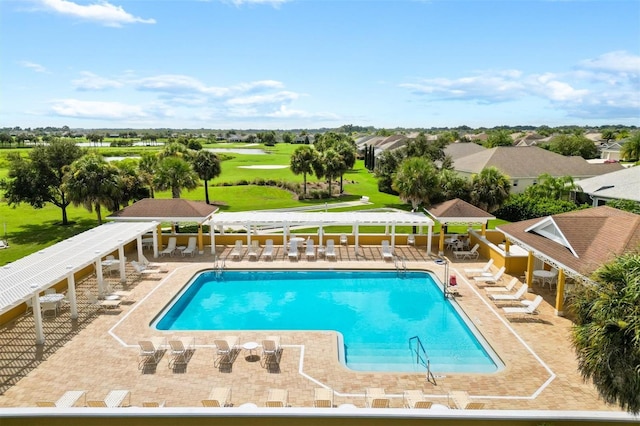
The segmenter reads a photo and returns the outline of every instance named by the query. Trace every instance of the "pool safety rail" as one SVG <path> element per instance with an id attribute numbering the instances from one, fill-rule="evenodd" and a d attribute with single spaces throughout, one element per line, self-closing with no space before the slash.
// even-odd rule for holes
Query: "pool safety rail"
<path id="1" fill-rule="evenodd" d="M 224 258 L 216 258 L 214 262 L 214 268 L 215 278 L 217 279 L 222 278 L 223 273 L 226 266 Z"/>
<path id="2" fill-rule="evenodd" d="M 402 257 L 395 256 L 393 257 L 394 263 L 394 265 L 399 276 L 400 274 L 405 275 L 407 270 L 406 262 L 406 258 Z"/>
<path id="3" fill-rule="evenodd" d="M 433 374 L 430 369 L 430 362 L 429 358 L 418 335 L 409 338 L 409 347 L 413 355 L 415 352 L 416 360 L 416 364 L 424 365 L 427 371 L 426 374 L 426 378 L 428 382 L 432 383 L 433 385 L 437 385 L 435 378 Z"/>

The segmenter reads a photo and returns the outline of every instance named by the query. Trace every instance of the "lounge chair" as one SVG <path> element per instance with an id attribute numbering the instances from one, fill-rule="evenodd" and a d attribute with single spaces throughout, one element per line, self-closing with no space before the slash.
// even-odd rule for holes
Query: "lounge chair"
<path id="1" fill-rule="evenodd" d="M 506 267 L 502 266 L 494 275 L 490 276 L 479 276 L 473 277 L 474 281 L 478 282 L 489 283 L 494 283 L 500 281 L 506 269 Z"/>
<path id="2" fill-rule="evenodd" d="M 383 260 L 392 260 L 393 258 L 393 253 L 390 245 L 388 240 L 383 240 L 382 243 L 382 254 Z"/>
<path id="3" fill-rule="evenodd" d="M 119 307 L 121 303 L 121 299 L 115 300 L 100 300 L 94 295 L 91 292 L 87 291 L 85 295 L 89 303 L 89 306 L 95 309 L 114 309 Z"/>
<path id="4" fill-rule="evenodd" d="M 267 400 L 265 404 L 266 407 L 288 407 L 288 391 L 281 389 L 270 389 L 268 395 Z"/>
<path id="5" fill-rule="evenodd" d="M 138 343 L 140 349 L 139 354 L 139 368 L 148 362 L 153 361 L 154 364 L 157 364 L 162 357 L 164 353 L 164 339 L 151 339 L 149 340 L 139 340 Z"/>
<path id="6" fill-rule="evenodd" d="M 479 256 L 478 250 L 479 246 L 480 245 L 476 243 L 471 250 L 462 250 L 454 251 L 453 253 L 455 258 L 458 259 L 477 259 Z"/>
<path id="7" fill-rule="evenodd" d="M 241 240 L 235 240 L 235 245 L 230 254 L 233 260 L 234 259 L 240 260 L 242 258 L 243 252 L 243 244 Z"/>
<path id="8" fill-rule="evenodd" d="M 147 408 L 156 408 L 165 407 L 166 403 L 166 401 L 156 402 L 158 401 L 145 401 L 142 403 L 142 407 Z"/>
<path id="9" fill-rule="evenodd" d="M 403 392 L 403 402 L 405 407 L 413 409 L 419 408 L 426 409 L 431 408 L 433 402 L 425 400 L 425 396 L 421 390 L 408 390 Z"/>
<path id="10" fill-rule="evenodd" d="M 159 269 L 153 269 L 149 268 L 144 265 L 141 264 L 136 261 L 132 261 L 130 262 L 137 274 L 141 276 L 146 275 L 151 275 L 159 273 L 163 272 Z"/>
<path id="11" fill-rule="evenodd" d="M 263 340 L 262 341 L 262 350 L 261 363 L 263 367 L 265 367 L 271 364 L 279 364 L 282 351 L 280 344 L 280 336 L 270 336 Z"/>
<path id="12" fill-rule="evenodd" d="M 486 287 L 485 290 L 490 293 L 495 292 L 501 293 L 508 292 L 512 291 L 515 286 L 519 281 L 517 277 L 515 277 L 505 286 L 498 286 Z"/>
<path id="13" fill-rule="evenodd" d="M 494 275 L 490 272 L 491 267 L 494 263 L 494 259 L 492 258 L 481 268 L 466 268 L 463 270 L 465 274 L 468 278 L 475 275 L 488 276 Z"/>
<path id="14" fill-rule="evenodd" d="M 415 235 L 413 234 L 409 234 L 407 238 L 407 245 L 414 245 L 415 247 Z"/>
<path id="15" fill-rule="evenodd" d="M 259 241 L 257 240 L 252 240 L 249 248 L 247 253 L 249 260 L 256 260 L 258 259 Z"/>
<path id="16" fill-rule="evenodd" d="M 175 237 L 169 237 L 167 247 L 161 251 L 160 250 L 160 255 L 163 256 L 168 253 L 172 257 L 174 253 L 177 248 L 176 246 L 177 244 L 177 238 Z"/>
<path id="17" fill-rule="evenodd" d="M 340 237 L 340 244 L 345 246 L 348 245 L 348 239 L 346 234 L 341 234 Z"/>
<path id="18" fill-rule="evenodd" d="M 325 257 L 327 260 L 331 258 L 337 261 L 337 257 L 335 249 L 334 241 L 332 239 L 328 239 L 326 244 Z"/>
<path id="19" fill-rule="evenodd" d="M 187 247 L 183 250 L 182 251 L 182 256 L 183 256 L 187 255 L 194 256 L 198 248 L 197 247 L 197 241 L 196 237 L 189 237 Z"/>
<path id="20" fill-rule="evenodd" d="M 85 401 L 83 401 L 83 405 L 86 405 L 86 391 L 80 391 L 72 390 L 64 393 L 56 402 L 50 401 L 37 401 L 36 404 L 39 407 L 65 407 L 67 408 L 76 406 L 77 402 L 82 398 L 85 398 Z"/>
<path id="21" fill-rule="evenodd" d="M 332 389 L 324 388 L 315 388 L 314 395 L 314 407 L 321 408 L 332 408 L 334 403 L 334 393 Z"/>
<path id="22" fill-rule="evenodd" d="M 187 364 L 189 357 L 195 350 L 195 338 L 192 337 L 188 338 L 173 338 L 168 341 L 169 346 L 170 356 L 168 365 L 171 368 L 177 364 Z"/>
<path id="23" fill-rule="evenodd" d="M 214 387 L 211 391 L 209 395 L 208 399 L 200 401 L 204 407 L 223 407 L 232 405 L 230 401 L 231 401 L 231 387 Z"/>
<path id="24" fill-rule="evenodd" d="M 485 403 L 471 402 L 467 392 L 463 391 L 453 391 L 449 393 L 449 400 L 453 403 L 453 407 L 459 409 L 482 409 Z"/>
<path id="25" fill-rule="evenodd" d="M 315 248 L 314 244 L 314 240 L 308 239 L 306 243 L 306 248 L 305 253 L 307 260 L 314 259 L 316 258 Z"/>
<path id="26" fill-rule="evenodd" d="M 110 408 L 130 406 L 130 395 L 131 395 L 129 390 L 113 390 L 106 396 L 104 400 L 93 400 L 87 401 L 87 406 L 92 407 L 106 407 Z M 125 404 L 125 399 L 127 401 Z"/>
<path id="27" fill-rule="evenodd" d="M 489 294 L 488 297 L 495 301 L 516 301 L 521 300 L 528 290 L 528 286 L 524 283 L 515 294 Z"/>
<path id="28" fill-rule="evenodd" d="M 390 401 L 385 392 L 383 388 L 366 388 L 365 393 L 365 402 L 367 408 L 389 408 Z"/>
<path id="29" fill-rule="evenodd" d="M 268 258 L 273 261 L 273 254 L 274 248 L 272 239 L 267 239 L 265 243 L 265 247 L 262 252 L 262 258 L 264 259 Z"/>
<path id="30" fill-rule="evenodd" d="M 231 362 L 233 360 L 234 352 L 238 350 L 237 344 L 238 344 L 238 336 L 227 336 L 221 339 L 215 339 L 214 343 L 216 347 L 217 359 L 218 363 L 224 360 L 227 362 Z"/>
<path id="31" fill-rule="evenodd" d="M 298 241 L 293 239 L 292 238 L 289 243 L 288 253 L 287 254 L 290 260 L 298 260 L 299 258 L 298 245 Z"/>
<path id="32" fill-rule="evenodd" d="M 534 315 L 536 312 L 536 310 L 543 300 L 543 298 L 541 295 L 537 295 L 534 300 L 528 303 L 522 307 L 504 307 L 502 308 L 505 314 L 520 314 L 525 316 L 530 315 Z"/>

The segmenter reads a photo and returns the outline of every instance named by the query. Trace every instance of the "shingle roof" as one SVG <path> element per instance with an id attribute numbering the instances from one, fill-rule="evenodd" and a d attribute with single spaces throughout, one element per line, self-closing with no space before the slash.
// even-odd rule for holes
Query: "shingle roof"
<path id="1" fill-rule="evenodd" d="M 110 219 L 117 220 L 133 220 L 137 221 L 150 220 L 183 221 L 191 221 L 201 223 L 208 219 L 214 213 L 218 210 L 218 207 L 201 202 L 179 199 L 155 199 L 147 198 L 138 201 L 132 205 L 118 211 L 109 216 Z"/>
<path id="2" fill-rule="evenodd" d="M 466 143 L 452 143 L 448 145 L 444 148 L 444 153 L 450 156 L 454 161 L 460 158 L 487 150 L 483 146 L 472 142 Z"/>
<path id="3" fill-rule="evenodd" d="M 636 201 L 640 202 L 640 167 L 636 166 L 621 170 L 582 180 L 576 183 L 581 187 L 583 192 L 593 196 L 614 199 L 623 199 Z"/>
<path id="4" fill-rule="evenodd" d="M 581 157 L 576 156 L 568 157 L 534 146 L 521 147 L 497 147 L 460 158 L 454 162 L 454 169 L 461 172 L 478 173 L 487 167 L 495 167 L 511 178 L 536 178 L 542 174 L 546 173 L 554 177 L 571 176 L 577 179 L 591 177 L 618 170 L 623 167 L 618 163 L 600 164 L 590 164 Z"/>
<path id="5" fill-rule="evenodd" d="M 498 229 L 511 239 L 520 242 L 525 248 L 540 252 L 568 268 L 583 275 L 588 276 L 603 264 L 626 252 L 632 252 L 639 249 L 640 239 L 640 215 L 627 212 L 606 206 L 592 208 L 555 215 L 550 217 L 562 235 L 577 255 L 577 257 L 564 245 L 532 231 L 526 232 L 527 229 L 548 219 L 548 217 L 528 220 L 499 226 Z"/>
<path id="6" fill-rule="evenodd" d="M 466 222 L 485 223 L 491 219 L 495 219 L 495 217 L 487 212 L 467 202 L 457 198 L 431 206 L 433 207 L 427 209 L 428 213 L 437 220 L 442 223 L 455 222 Z"/>

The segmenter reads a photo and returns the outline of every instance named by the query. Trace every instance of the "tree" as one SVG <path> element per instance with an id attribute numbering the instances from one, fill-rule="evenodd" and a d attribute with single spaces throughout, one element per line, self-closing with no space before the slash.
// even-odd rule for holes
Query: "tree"
<path id="1" fill-rule="evenodd" d="M 591 380 L 602 398 L 608 403 L 617 404 L 623 409 L 635 414 L 640 413 L 640 253 L 625 253 L 597 270 L 593 277 L 597 284 L 579 286 L 571 296 L 569 305 L 575 315 L 575 323 L 572 333 L 572 340 L 578 359 L 578 368 L 585 380 Z"/>
<path id="2" fill-rule="evenodd" d="M 640 215 L 640 203 L 635 201 L 629 200 L 618 199 L 616 200 L 611 200 L 606 203 L 606 205 L 611 207 L 630 212 Z"/>
<path id="3" fill-rule="evenodd" d="M 101 206 L 113 211 L 117 210 L 118 205 L 118 201 L 121 197 L 119 185 L 119 173 L 117 168 L 104 160 L 102 156 L 95 154 L 88 154 L 71 164 L 68 173 L 65 177 L 64 182 L 65 189 L 68 193 L 69 199 L 76 205 L 83 205 L 89 212 L 96 211 L 98 224 L 102 224 Z"/>
<path id="4" fill-rule="evenodd" d="M 149 189 L 150 197 L 154 199 L 154 192 L 153 179 L 156 168 L 159 160 L 157 155 L 153 153 L 145 152 L 141 155 L 141 158 L 138 164 L 138 169 L 141 180 Z"/>
<path id="5" fill-rule="evenodd" d="M 154 185 L 157 190 L 165 190 L 170 189 L 172 193 L 172 198 L 179 198 L 183 189 L 192 190 L 198 187 L 198 176 L 189 163 L 180 157 L 170 156 L 161 159 L 157 165 L 154 180 Z"/>
<path id="6" fill-rule="evenodd" d="M 398 167 L 404 158 L 403 149 L 399 149 L 395 150 L 384 150 L 379 157 L 376 158 L 374 173 L 378 179 L 378 191 L 395 195 L 398 193 L 393 189 L 393 177 Z"/>
<path id="7" fill-rule="evenodd" d="M 538 184 L 527 187 L 525 191 L 526 195 L 533 198 L 550 198 L 560 200 L 569 200 L 571 193 L 581 191 L 581 187 L 576 184 L 571 176 L 565 176 L 556 178 L 546 173 L 538 176 Z"/>
<path id="8" fill-rule="evenodd" d="M 503 174 L 495 167 L 486 167 L 478 174 L 473 174 L 471 181 L 471 203 L 480 208 L 488 212 L 492 212 L 500 207 L 509 197 L 510 185 L 509 178 Z"/>
<path id="9" fill-rule="evenodd" d="M 112 163 L 118 169 L 118 190 L 114 199 L 114 211 L 119 210 L 121 207 L 126 206 L 132 201 L 137 201 L 144 198 L 148 198 L 150 194 L 150 190 L 142 173 L 139 173 L 139 163 L 137 159 L 128 158 L 120 161 L 116 161 Z"/>
<path id="10" fill-rule="evenodd" d="M 561 134 L 551 139 L 548 146 L 550 151 L 566 156 L 580 156 L 586 159 L 592 159 L 597 157 L 598 153 L 594 142 L 582 135 L 570 134 Z"/>
<path id="11" fill-rule="evenodd" d="M 346 171 L 352 169 L 355 164 L 356 160 L 357 149 L 354 141 L 350 138 L 346 138 L 338 141 L 334 144 L 334 148 L 336 151 L 342 158 L 345 165 L 345 169 L 340 173 L 340 193 L 343 194 L 343 176 Z"/>
<path id="12" fill-rule="evenodd" d="M 632 161 L 638 161 L 640 158 L 640 132 L 636 132 L 624 143 L 621 149 L 621 158 L 625 160 Z"/>
<path id="13" fill-rule="evenodd" d="M 438 177 L 437 170 L 432 161 L 428 159 L 419 157 L 409 157 L 402 162 L 395 175 L 393 181 L 393 187 L 399 194 L 401 199 L 406 202 L 410 202 L 414 211 L 418 209 L 421 204 L 430 205 L 432 198 L 437 194 L 438 188 Z"/>
<path id="14" fill-rule="evenodd" d="M 8 144 L 10 148 L 12 143 L 13 143 L 13 139 L 10 134 L 3 132 L 1 133 L 0 134 L 0 144 L 1 144 L 4 146 L 6 144 Z"/>
<path id="15" fill-rule="evenodd" d="M 320 178 L 325 177 L 328 182 L 328 186 L 329 196 L 332 196 L 332 181 L 347 169 L 343 157 L 333 149 L 329 149 L 321 153 L 319 160 L 314 163 L 314 173 Z"/>
<path id="16" fill-rule="evenodd" d="M 439 201 L 444 201 L 458 198 L 466 201 L 470 200 L 469 182 L 453 170 L 444 169 L 439 172 L 438 178 L 440 193 Z M 435 199 L 431 201 L 435 201 Z"/>
<path id="17" fill-rule="evenodd" d="M 203 150 L 197 152 L 192 162 L 195 171 L 204 182 L 205 192 L 205 200 L 208 205 L 210 202 L 208 188 L 208 181 L 217 177 L 221 174 L 221 169 L 220 162 L 216 154 L 210 151 Z"/>
<path id="18" fill-rule="evenodd" d="M 502 146 L 513 146 L 513 140 L 508 130 L 505 129 L 501 130 L 497 130 L 489 133 L 485 145 L 488 148 L 492 148 Z"/>
<path id="19" fill-rule="evenodd" d="M 318 155 L 316 150 L 310 146 L 304 145 L 295 149 L 290 160 L 290 170 L 296 175 L 303 174 L 303 195 L 306 196 L 307 192 L 307 174 L 311 174 L 314 170 L 314 164 L 317 160 Z"/>
<path id="20" fill-rule="evenodd" d="M 16 205 L 22 202 L 28 203 L 35 208 L 42 208 L 47 203 L 51 203 L 62 210 L 62 225 L 68 225 L 67 208 L 70 202 L 63 186 L 63 182 L 67 167 L 82 156 L 84 152 L 81 148 L 77 147 L 74 142 L 57 140 L 53 139 L 48 145 L 34 147 L 29 154 L 29 160 L 22 158 L 19 154 L 15 153 L 9 156 L 9 180 L 4 182 L 5 198 L 10 205 Z"/>

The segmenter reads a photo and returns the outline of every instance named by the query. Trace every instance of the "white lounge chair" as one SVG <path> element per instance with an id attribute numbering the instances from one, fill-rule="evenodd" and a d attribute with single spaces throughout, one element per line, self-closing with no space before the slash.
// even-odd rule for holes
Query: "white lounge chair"
<path id="1" fill-rule="evenodd" d="M 494 282 L 494 283 L 500 281 L 506 269 L 506 267 L 502 266 L 494 275 L 490 276 L 479 276 L 473 277 L 474 281 L 479 282 L 489 283 Z"/>
<path id="2" fill-rule="evenodd" d="M 366 388 L 365 393 L 365 400 L 367 408 L 389 408 L 390 401 L 383 388 Z"/>
<path id="3" fill-rule="evenodd" d="M 494 259 L 492 258 L 481 268 L 466 268 L 463 270 L 465 274 L 468 278 L 475 275 L 488 276 L 494 275 L 490 272 L 491 267 L 494 263 Z"/>
<path id="4" fill-rule="evenodd" d="M 56 402 L 50 401 L 37 401 L 36 404 L 39 407 L 62 407 L 67 408 L 76 406 L 77 402 L 84 397 L 85 399 L 84 404 L 86 404 L 86 392 L 81 390 L 73 390 L 71 391 L 66 391 Z"/>
<path id="5" fill-rule="evenodd" d="M 431 408 L 432 402 L 425 399 L 424 393 L 420 390 L 407 390 L 403 392 L 403 401 L 405 408 L 417 409 L 418 408 L 426 409 Z"/>
<path id="6" fill-rule="evenodd" d="M 192 338 L 173 338 L 168 341 L 170 353 L 169 363 L 168 364 L 170 368 L 171 368 L 177 364 L 187 364 L 188 360 L 191 355 L 195 350 L 195 338 L 191 337 Z"/>
<path id="7" fill-rule="evenodd" d="M 324 388 L 315 388 L 314 393 L 314 407 L 319 408 L 332 408 L 334 403 L 334 393 L 332 389 Z"/>
<path id="8" fill-rule="evenodd" d="M 390 245 L 388 240 L 383 240 L 382 243 L 382 254 L 383 260 L 392 260 L 393 258 L 393 253 Z"/>
<path id="9" fill-rule="evenodd" d="M 281 389 L 270 389 L 268 395 L 267 400 L 265 404 L 266 407 L 288 407 L 288 391 Z"/>
<path id="10" fill-rule="evenodd" d="M 453 253 L 455 258 L 458 259 L 477 259 L 479 256 L 478 250 L 479 246 L 480 245 L 476 243 L 471 250 L 465 251 L 467 250 L 462 250 L 454 251 Z"/>
<path id="11" fill-rule="evenodd" d="M 415 235 L 413 234 L 409 234 L 407 238 L 407 245 L 414 245 L 415 247 Z"/>
<path id="12" fill-rule="evenodd" d="M 298 260 L 299 258 L 298 245 L 298 241 L 294 239 L 293 239 L 289 241 L 288 253 L 287 254 L 290 260 Z"/>
<path id="13" fill-rule="evenodd" d="M 272 364 L 279 364 L 282 351 L 280 344 L 280 336 L 270 336 L 262 341 L 262 349 L 261 364 L 264 368 Z"/>
<path id="14" fill-rule="evenodd" d="M 95 400 L 87 401 L 87 407 L 105 407 L 112 408 L 119 407 L 130 406 L 130 390 L 113 390 L 106 396 L 104 400 Z M 125 404 L 125 399 L 127 401 Z"/>
<path id="15" fill-rule="evenodd" d="M 169 237 L 167 247 L 161 251 L 160 250 L 160 255 L 163 256 L 168 253 L 172 257 L 174 253 L 177 248 L 176 246 L 177 244 L 177 238 L 175 237 Z"/>
<path id="16" fill-rule="evenodd" d="M 159 269 L 152 269 L 145 266 L 141 264 L 136 261 L 132 261 L 130 262 L 136 272 L 140 275 L 150 275 L 159 273 L 163 272 Z"/>
<path id="17" fill-rule="evenodd" d="M 314 240 L 308 239 L 306 243 L 306 247 L 305 254 L 307 260 L 314 259 L 316 258 L 315 248 L 314 244 Z"/>
<path id="18" fill-rule="evenodd" d="M 485 290 L 489 293 L 502 293 L 511 292 L 515 287 L 515 286 L 519 281 L 517 277 L 515 277 L 505 286 L 489 286 L 485 287 Z"/>
<path id="19" fill-rule="evenodd" d="M 259 241 L 257 240 L 252 240 L 247 253 L 249 260 L 256 260 L 258 259 Z"/>
<path id="20" fill-rule="evenodd" d="M 460 409 L 480 409 L 484 408 L 484 403 L 476 402 L 471 402 L 468 393 L 464 391 L 451 391 L 449 394 L 449 399 L 453 404 L 455 408 Z"/>
<path id="21" fill-rule="evenodd" d="M 182 254 L 183 256 L 187 255 L 194 256 L 198 248 L 197 247 L 197 241 L 196 237 L 189 237 L 187 246 L 183 251 L 182 249 Z"/>
<path id="22" fill-rule="evenodd" d="M 345 246 L 348 245 L 348 239 L 346 234 L 341 234 L 340 237 L 340 244 Z"/>
<path id="23" fill-rule="evenodd" d="M 334 240 L 330 239 L 326 242 L 325 258 L 327 259 L 327 260 L 331 258 L 337 261 L 337 257 L 335 249 Z"/>
<path id="24" fill-rule="evenodd" d="M 495 301 L 514 301 L 521 300 L 526 293 L 528 289 L 527 284 L 523 284 L 516 293 L 512 294 L 489 294 L 488 297 Z"/>
<path id="25" fill-rule="evenodd" d="M 243 253 L 243 244 L 241 240 L 236 240 L 235 243 L 234 247 L 231 252 L 229 256 L 233 259 L 241 260 Z"/>
<path id="26" fill-rule="evenodd" d="M 271 261 L 273 258 L 273 254 L 274 248 L 272 239 L 267 239 L 265 244 L 265 248 L 263 249 L 262 256 L 263 259 L 269 258 Z"/>
<path id="27" fill-rule="evenodd" d="M 150 339 L 148 340 L 139 340 L 138 342 L 140 350 L 139 353 L 139 369 L 146 363 L 152 361 L 156 365 L 162 357 L 164 352 L 164 339 Z"/>
<path id="28" fill-rule="evenodd" d="M 117 308 L 121 305 L 121 300 L 100 300 L 94 295 L 91 292 L 87 291 L 85 295 L 89 303 L 89 306 L 95 309 L 106 309 L 104 308 L 113 309 Z"/>
<path id="29" fill-rule="evenodd" d="M 502 308 L 505 314 L 513 314 L 530 315 L 534 315 L 538 307 L 541 303 L 543 299 L 541 295 L 537 295 L 534 300 L 524 306 L 520 307 L 504 307 Z"/>
<path id="30" fill-rule="evenodd" d="M 217 362 L 219 363 L 225 360 L 230 363 L 232 359 L 233 361 L 234 354 L 238 349 L 238 336 L 227 336 L 221 339 L 215 339 L 214 343 L 216 347 L 217 357 Z"/>
<path id="31" fill-rule="evenodd" d="M 223 407 L 231 405 L 231 388 L 227 387 L 214 387 L 211 391 L 207 400 L 202 400 L 202 405 L 205 407 Z"/>

